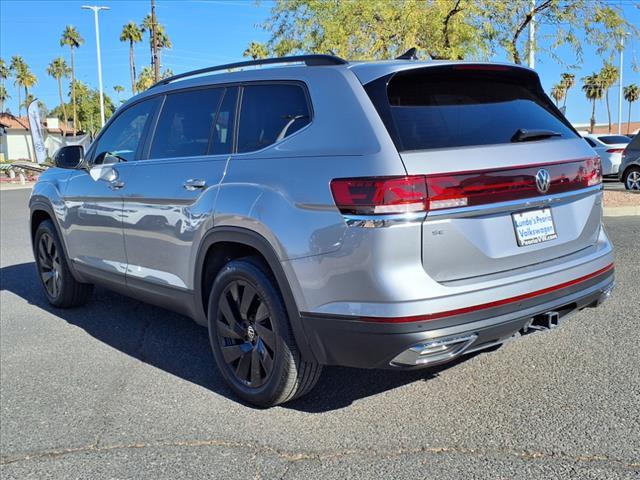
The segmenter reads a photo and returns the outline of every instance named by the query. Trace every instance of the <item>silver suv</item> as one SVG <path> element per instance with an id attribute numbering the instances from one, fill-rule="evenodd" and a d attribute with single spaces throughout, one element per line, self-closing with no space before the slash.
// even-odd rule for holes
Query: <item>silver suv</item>
<path id="1" fill-rule="evenodd" d="M 56 166 L 42 175 L 30 199 L 30 223 L 37 268 L 47 298 L 55 307 L 72 307 L 88 301 L 94 283 L 182 313 L 207 327 L 218 370 L 240 398 L 267 407 L 299 397 L 314 388 L 324 364 L 366 368 L 415 369 L 449 361 L 459 356 L 498 345 L 511 337 L 557 326 L 566 315 L 586 307 L 595 307 L 608 296 L 614 281 L 612 247 L 601 224 L 602 191 L 600 161 L 544 93 L 536 73 L 520 66 L 482 63 L 414 61 L 348 62 L 329 55 L 310 55 L 239 63 L 201 70 L 166 79 L 120 107 L 86 152 L 76 146 L 63 147 L 56 155 Z"/>

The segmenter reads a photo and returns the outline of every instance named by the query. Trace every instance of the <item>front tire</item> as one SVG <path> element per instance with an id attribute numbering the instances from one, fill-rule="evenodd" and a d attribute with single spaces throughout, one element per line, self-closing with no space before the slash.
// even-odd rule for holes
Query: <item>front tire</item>
<path id="1" fill-rule="evenodd" d="M 626 171 L 623 178 L 623 182 L 627 190 L 632 190 L 636 191 L 640 190 L 640 168 L 636 167 L 632 167 Z"/>
<path id="2" fill-rule="evenodd" d="M 308 393 L 318 381 L 322 369 L 321 365 L 303 360 L 294 339 L 281 295 L 270 272 L 260 259 L 247 258 L 231 261 L 220 271 L 212 286 L 208 308 L 209 336 L 217 367 L 233 391 L 247 402 L 262 407 L 268 407 L 284 403 Z"/>
<path id="3" fill-rule="evenodd" d="M 49 303 L 56 307 L 63 308 L 69 308 L 85 304 L 89 299 L 93 290 L 93 285 L 77 282 L 68 267 L 67 259 L 61 242 L 51 220 L 45 220 L 39 224 L 36 230 L 33 241 L 37 272 L 45 294 Z"/>

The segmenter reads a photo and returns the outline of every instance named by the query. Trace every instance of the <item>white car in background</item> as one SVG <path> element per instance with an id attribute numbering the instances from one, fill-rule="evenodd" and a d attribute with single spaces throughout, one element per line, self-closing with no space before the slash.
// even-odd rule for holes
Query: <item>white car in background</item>
<path id="1" fill-rule="evenodd" d="M 630 138 L 624 135 L 608 134 L 582 134 L 583 137 L 599 156 L 602 164 L 603 176 L 613 176 L 618 174 L 622 156 L 622 153 L 631 140 Z"/>

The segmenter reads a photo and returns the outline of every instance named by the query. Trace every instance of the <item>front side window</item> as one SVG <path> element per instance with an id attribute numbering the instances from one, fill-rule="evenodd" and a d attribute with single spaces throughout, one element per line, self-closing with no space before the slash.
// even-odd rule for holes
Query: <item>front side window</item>
<path id="1" fill-rule="evenodd" d="M 153 114 L 158 103 L 158 98 L 153 98 L 136 104 L 122 112 L 107 128 L 98 140 L 95 151 L 96 155 L 93 164 L 112 163 L 116 163 L 120 161 L 132 161 L 136 159 L 136 154 L 145 129 L 153 116 Z"/>
<path id="2" fill-rule="evenodd" d="M 159 118 L 150 152 L 150 159 L 199 156 L 207 154 L 214 120 L 224 89 L 219 87 L 211 89 L 203 89 L 169 94 L 166 99 Z"/>
<path id="3" fill-rule="evenodd" d="M 272 84 L 270 85 L 252 85 L 244 86 L 239 121 L 239 127 L 237 151 L 241 153 L 259 150 L 275 143 L 298 131 L 310 122 L 310 112 L 305 92 L 301 86 L 289 84 Z"/>

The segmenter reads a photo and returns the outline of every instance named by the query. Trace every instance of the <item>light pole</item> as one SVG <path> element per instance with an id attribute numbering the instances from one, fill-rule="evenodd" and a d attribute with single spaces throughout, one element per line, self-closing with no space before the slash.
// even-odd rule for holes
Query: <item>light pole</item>
<path id="1" fill-rule="evenodd" d="M 98 75 L 99 87 L 100 103 L 101 121 L 101 125 L 103 128 L 105 123 L 104 100 L 102 74 L 101 64 L 100 41 L 99 29 L 98 12 L 101 10 L 109 10 L 109 7 L 101 6 L 91 6 L 83 5 L 81 8 L 83 9 L 92 10 L 94 14 L 95 29 L 96 37 L 96 47 L 97 57 Z"/>
<path id="2" fill-rule="evenodd" d="M 618 119 L 618 130 L 617 132 L 620 136 L 622 129 L 621 130 L 622 117 L 622 113 L 623 91 L 623 60 L 624 42 L 624 38 L 627 33 L 626 32 L 621 35 L 620 42 L 620 55 L 619 78 L 619 86 Z"/>

